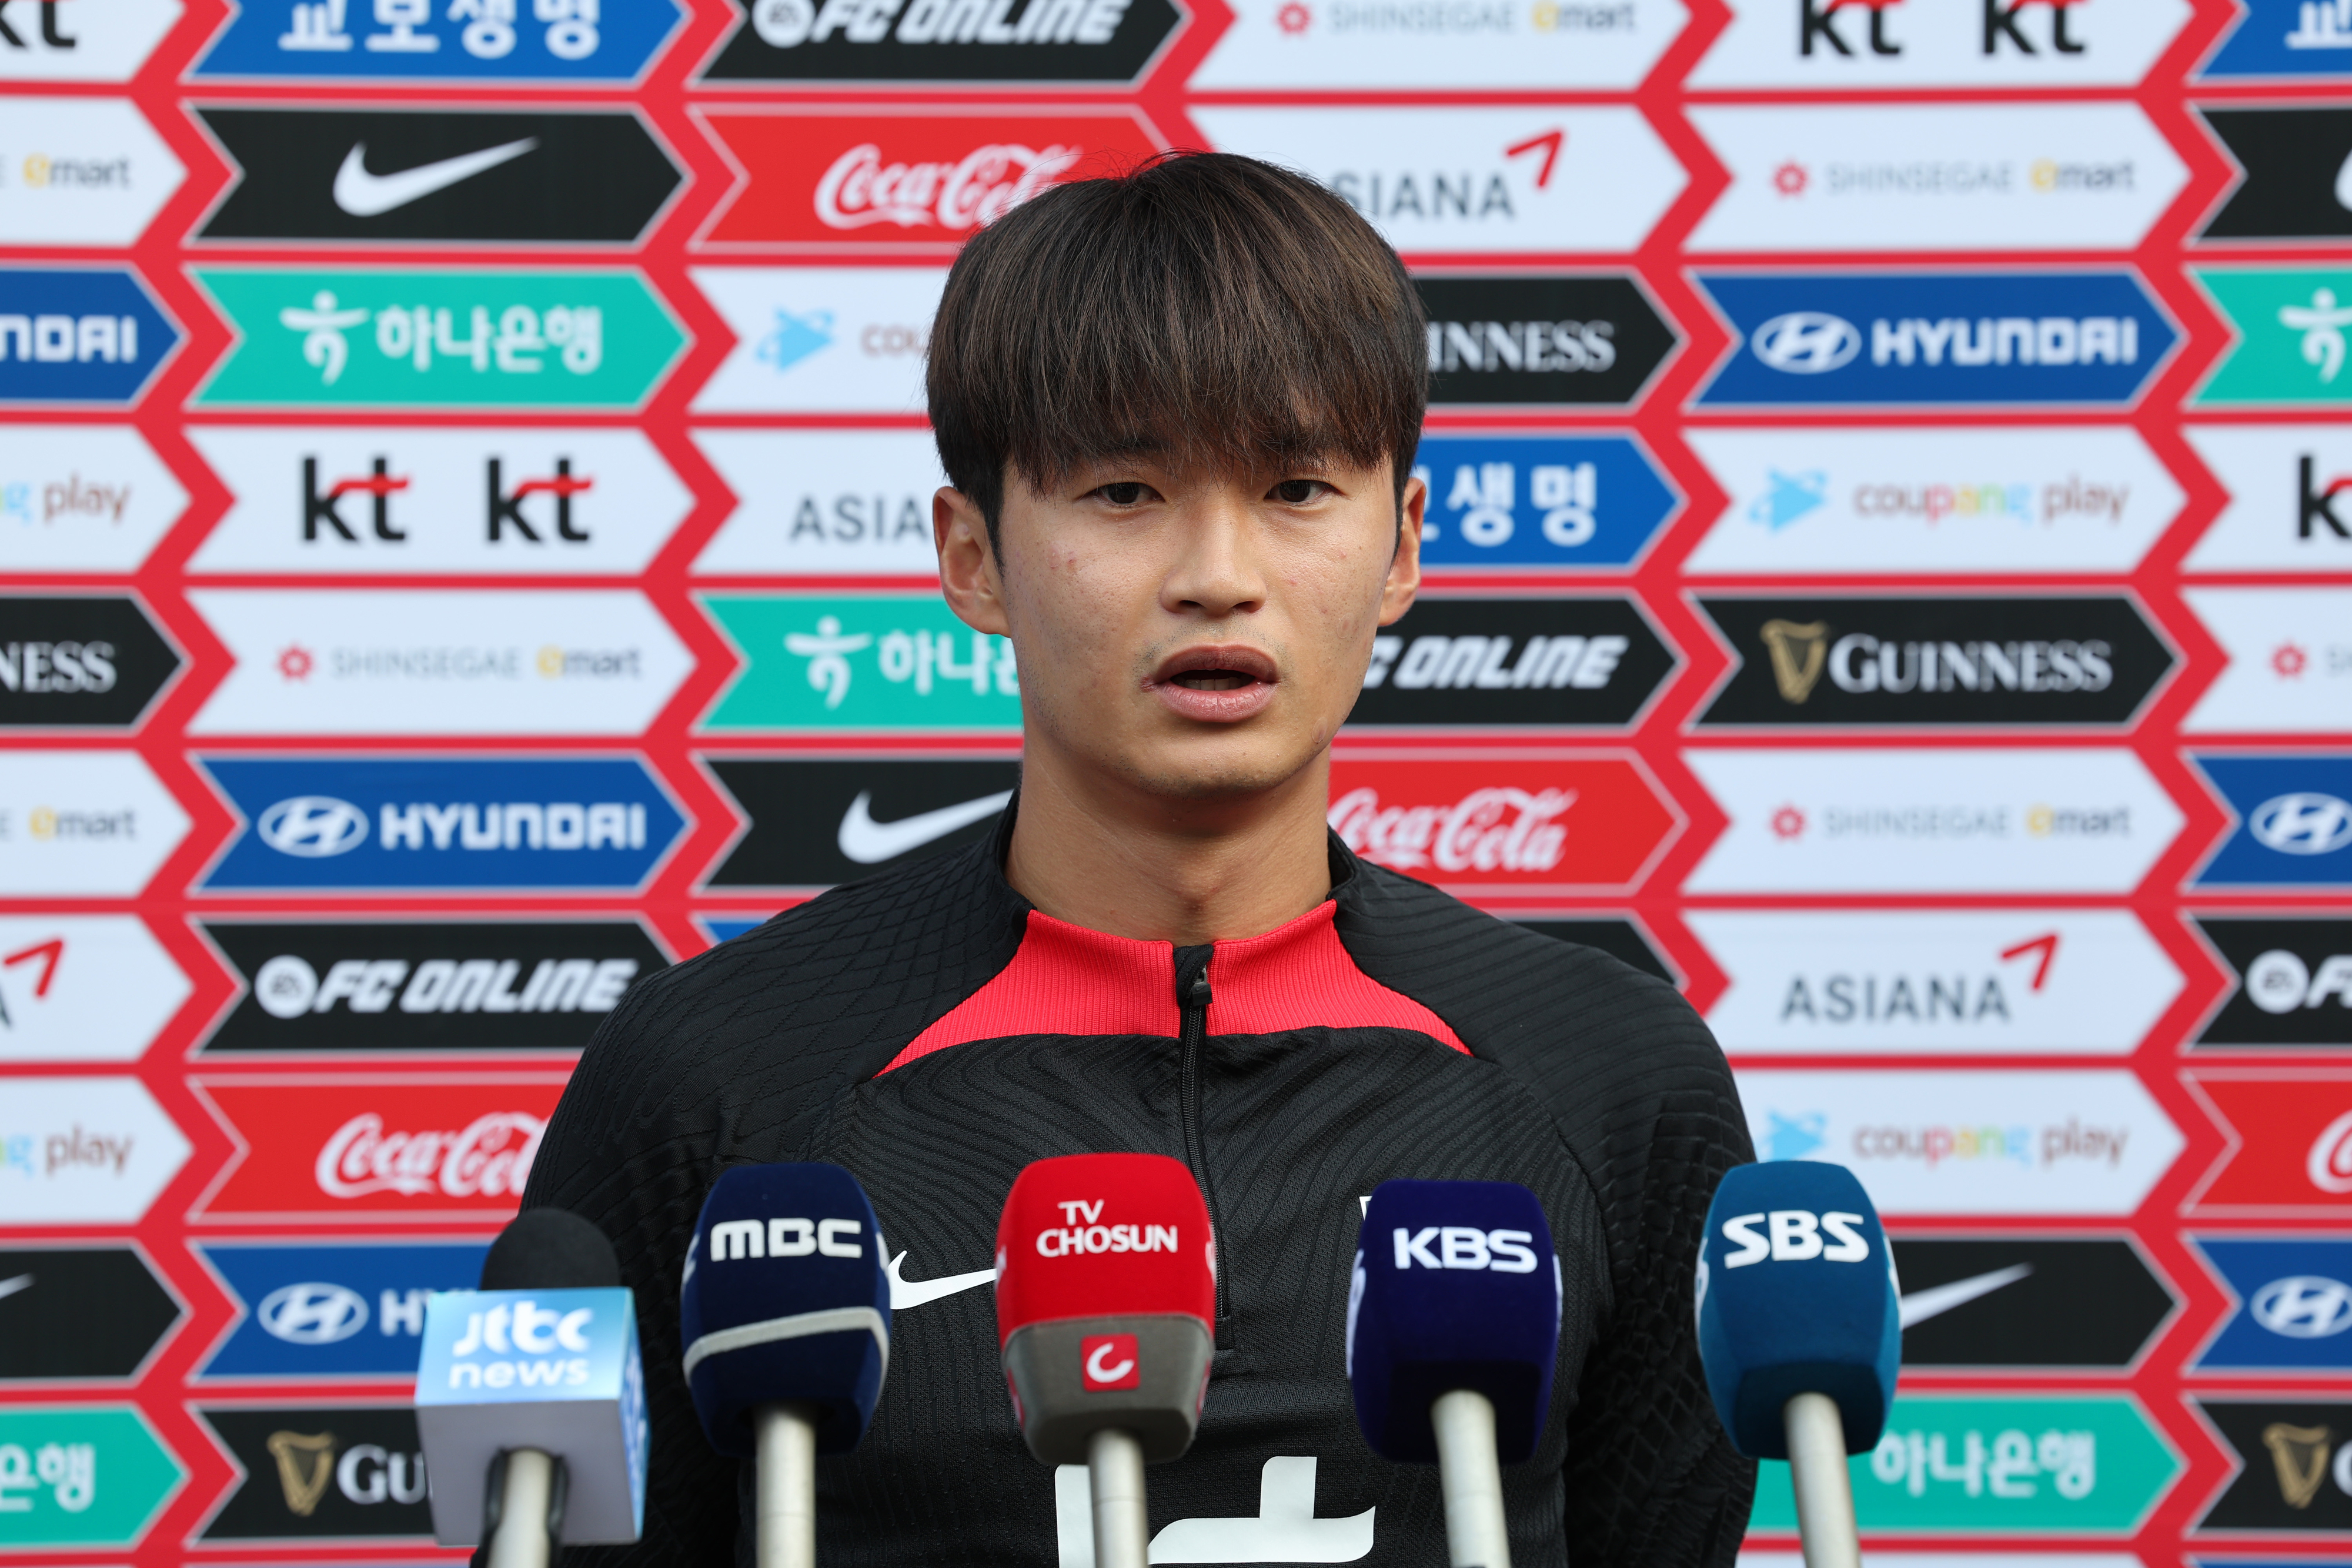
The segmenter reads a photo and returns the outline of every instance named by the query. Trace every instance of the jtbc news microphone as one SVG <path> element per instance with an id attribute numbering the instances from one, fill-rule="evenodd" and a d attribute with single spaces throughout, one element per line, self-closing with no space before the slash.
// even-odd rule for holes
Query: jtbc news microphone
<path id="1" fill-rule="evenodd" d="M 1822 1162 L 1785 1161 L 1737 1166 L 1725 1175 L 1712 1203 L 1696 1277 L 1698 1339 L 1713 1402 L 1736 1447 L 1749 1457 L 1790 1461 L 1806 1568 L 1857 1568 L 1861 1558 L 1846 1456 L 1870 1451 L 1879 1440 L 1895 1393 L 1901 1348 L 1897 1287 L 1885 1234 L 1858 1179 L 1843 1166 Z"/>
<path id="2" fill-rule="evenodd" d="M 736 1167 L 722 1174 L 704 1203 L 685 1271 L 680 1329 L 685 1374 L 701 1426 L 720 1454 L 756 1459 L 756 1561 L 760 1568 L 811 1568 L 814 1562 L 814 1457 L 854 1449 L 867 1427 L 887 1373 L 891 1321 L 889 1287 L 875 1212 L 856 1177 L 837 1165 L 812 1163 Z"/>
<path id="3" fill-rule="evenodd" d="M 446 1545 L 488 1543 L 488 1568 L 547 1568 L 560 1543 L 635 1542 L 641 1531 L 648 1453 L 648 1427 L 633 1294 L 622 1286 L 612 1244 L 588 1221 L 562 1209 L 540 1208 L 523 1212 L 499 1235 L 485 1260 L 478 1291 L 437 1292 L 428 1300 L 415 1405 L 428 1470 L 436 1538 Z"/>
<path id="4" fill-rule="evenodd" d="M 1439 1464 L 1453 1568 L 1510 1568 L 1499 1464 L 1530 1458 L 1545 1424 L 1557 1358 L 1561 1307 L 1559 1271 L 1540 1201 L 1524 1186 L 1497 1182 L 1392 1180 L 1376 1186 L 1366 1207 L 1349 1301 L 1346 1359 L 1360 1426 L 1373 1452 L 1391 1461 Z"/>
<path id="5" fill-rule="evenodd" d="M 996 1304 L 1003 1361 L 1018 1425 L 1034 1457 L 1048 1464 L 1083 1464 L 1088 1468 L 1097 1568 L 1145 1568 L 1149 1534 L 1142 1466 L 1181 1457 L 1196 1429 L 1213 1354 L 1214 1256 L 1205 1201 L 1189 1169 L 1178 1160 L 1152 1154 L 1067 1155 L 1032 1163 L 1016 1178 L 1002 1215 L 997 1240 Z"/>

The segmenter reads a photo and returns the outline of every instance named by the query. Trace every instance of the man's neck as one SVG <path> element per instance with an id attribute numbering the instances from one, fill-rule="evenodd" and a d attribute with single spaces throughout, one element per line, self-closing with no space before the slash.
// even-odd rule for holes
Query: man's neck
<path id="1" fill-rule="evenodd" d="M 1331 883 L 1327 841 L 1328 752 L 1295 778 L 1245 801 L 1201 803 L 1142 800 L 1118 785 L 1099 790 L 1075 789 L 1052 768 L 1026 767 L 1005 872 L 1013 888 L 1045 915 L 1118 936 L 1192 946 L 1257 936 L 1306 913 L 1328 896 Z"/>

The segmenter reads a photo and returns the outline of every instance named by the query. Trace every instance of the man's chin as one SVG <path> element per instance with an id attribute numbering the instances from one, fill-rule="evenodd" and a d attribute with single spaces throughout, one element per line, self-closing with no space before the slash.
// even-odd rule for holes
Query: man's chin
<path id="1" fill-rule="evenodd" d="M 1231 736 L 1157 747 L 1126 759 L 1116 768 L 1137 791 L 1171 801 L 1199 805 L 1242 805 L 1296 785 L 1302 773 L 1312 768 L 1327 748 L 1268 745 L 1263 738 Z"/>

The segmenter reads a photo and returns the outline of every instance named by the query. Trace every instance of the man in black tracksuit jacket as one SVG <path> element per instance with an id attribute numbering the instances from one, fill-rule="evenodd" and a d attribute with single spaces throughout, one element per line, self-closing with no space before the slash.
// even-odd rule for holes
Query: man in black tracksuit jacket
<path id="1" fill-rule="evenodd" d="M 1150 1478 L 1156 1562 L 1443 1563 L 1446 1544 L 1436 1472 L 1375 1459 L 1356 1429 L 1343 1370 L 1346 1303 L 1363 1196 L 1391 1177 L 1516 1180 L 1542 1200 L 1563 1269 L 1565 1303 L 1554 1399 L 1535 1458 L 1504 1471 L 1514 1559 L 1523 1568 L 1697 1568 L 1735 1558 L 1754 1481 L 1709 1408 L 1694 1340 L 1692 1269 L 1716 1179 L 1752 1155 L 1730 1074 L 1706 1029 L 1672 988 L 1600 953 L 1534 935 L 1354 856 L 1321 826 L 1331 735 L 1353 701 L 1374 632 L 1411 604 L 1425 489 L 1406 477 L 1426 382 L 1419 308 L 1394 258 L 1350 210 L 1307 182 L 1244 160 L 1209 154 L 1055 188 L 982 231 L 957 263 L 932 340 L 931 413 L 951 479 L 935 507 L 943 592 L 968 623 L 1014 639 L 1024 703 L 1024 786 L 989 841 L 822 896 L 635 988 L 590 1045 L 536 1159 L 526 1202 L 573 1208 L 614 1238 L 642 1317 L 655 1455 L 642 1542 L 572 1552 L 574 1566 L 750 1563 L 751 1469 L 708 1448 L 680 1378 L 677 1295 L 698 1208 L 730 1164 L 824 1160 L 849 1168 L 872 1196 L 891 1261 L 895 1307 L 889 1375 L 863 1446 L 819 1466 L 819 1555 L 827 1563 L 1092 1565 L 1083 1470 L 1054 1474 L 1028 1456 L 1008 1407 L 989 1289 L 997 1213 L 1024 1164 L 1069 1152 L 1143 1151 L 1185 1159 L 1208 1197 L 1219 1257 L 1215 1362 L 1195 1445 Z"/>

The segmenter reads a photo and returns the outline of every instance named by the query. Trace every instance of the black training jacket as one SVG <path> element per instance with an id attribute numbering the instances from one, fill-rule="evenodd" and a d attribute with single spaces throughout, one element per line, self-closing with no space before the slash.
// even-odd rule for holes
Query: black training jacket
<path id="1" fill-rule="evenodd" d="M 1155 1562 L 1441 1564 L 1447 1559 L 1436 1471 L 1375 1459 L 1357 1430 L 1343 1371 L 1345 1304 L 1363 1196 L 1389 1177 L 1517 1180 L 1541 1198 L 1563 1268 L 1565 1304 L 1555 1396 L 1536 1458 L 1504 1471 L 1515 1562 L 1522 1568 L 1689 1568 L 1732 1563 L 1747 1521 L 1755 1470 L 1731 1448 L 1708 1404 L 1694 1336 L 1693 1266 L 1716 1179 L 1753 1155 L 1729 1071 L 1705 1027 L 1673 988 L 1601 953 L 1528 932 L 1330 845 L 1334 893 L 1314 911 L 1264 936 L 1192 949 L 1107 936 L 1035 912 L 1001 874 L 1010 816 L 992 841 L 828 894 L 635 986 L 590 1043 L 533 1164 L 525 1203 L 572 1208 L 613 1238 L 640 1312 L 652 1421 L 652 1477 L 640 1543 L 570 1551 L 570 1568 L 751 1563 L 751 1469 L 709 1448 L 681 1380 L 677 1302 L 698 1207 L 719 1170 L 738 1163 L 832 1160 L 855 1173 L 874 1202 L 898 1283 L 887 1384 L 861 1448 L 819 1462 L 819 1558 L 835 1565 L 1011 1564 L 1092 1568 L 1083 1469 L 1057 1474 L 1030 1458 L 1011 1417 L 988 1283 L 998 1214 L 1015 1175 L 1031 1160 L 1076 1152 L 1158 1152 L 1189 1161 L 1209 1197 L 1220 1247 L 1218 1351 L 1197 1440 L 1185 1458 L 1148 1471 Z"/>

